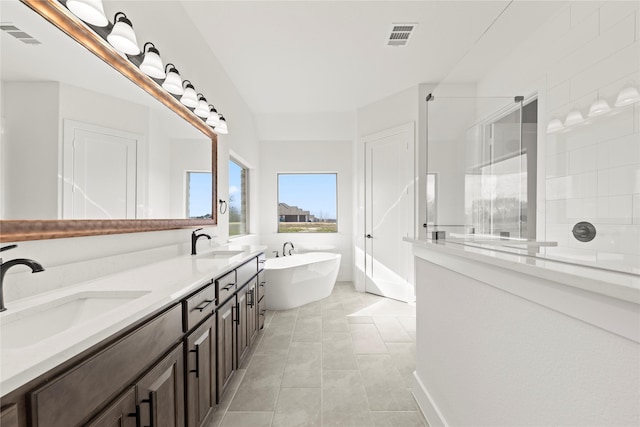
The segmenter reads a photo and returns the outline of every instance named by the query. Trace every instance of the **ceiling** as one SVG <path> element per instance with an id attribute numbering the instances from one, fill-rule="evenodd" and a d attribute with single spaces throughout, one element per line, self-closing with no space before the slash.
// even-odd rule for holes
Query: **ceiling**
<path id="1" fill-rule="evenodd" d="M 440 82 L 446 79 L 462 82 L 476 81 L 504 55 L 513 49 L 566 2 L 556 1 L 494 1 L 183 1 L 182 6 L 225 69 L 249 107 L 256 113 L 284 113 L 349 112 L 420 83 Z M 407 46 L 391 47 L 386 44 L 392 23 L 418 23 Z"/>

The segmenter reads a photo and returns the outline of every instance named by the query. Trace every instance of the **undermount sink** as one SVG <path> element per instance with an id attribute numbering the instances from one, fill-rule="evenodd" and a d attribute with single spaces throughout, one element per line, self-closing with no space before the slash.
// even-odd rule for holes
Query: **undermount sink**
<path id="1" fill-rule="evenodd" d="M 25 347 L 61 333 L 71 328 L 82 324 L 110 311 L 114 310 L 133 300 L 148 294 L 151 291 L 85 291 L 59 298 L 39 305 L 12 312 L 10 306 L 0 319 L 0 344 L 3 349 L 11 349 Z"/>
<path id="2" fill-rule="evenodd" d="M 221 249 L 217 250 L 212 250 L 197 256 L 203 258 L 227 258 L 240 254 L 244 252 L 243 250 L 230 250 Z"/>

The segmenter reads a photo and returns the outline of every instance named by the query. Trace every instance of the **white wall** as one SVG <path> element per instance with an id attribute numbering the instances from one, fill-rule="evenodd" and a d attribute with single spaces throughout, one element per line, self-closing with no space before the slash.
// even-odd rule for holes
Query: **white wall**
<path id="1" fill-rule="evenodd" d="M 618 114 L 591 120 L 589 124 L 570 131 L 546 135 L 546 124 L 553 118 L 564 119 L 569 111 L 578 109 L 586 118 L 590 104 L 598 98 L 605 98 L 612 107 L 620 89 L 628 85 L 640 86 L 640 2 L 608 1 L 604 2 L 570 2 L 510 55 L 497 64 L 478 84 L 478 96 L 506 93 L 525 95 L 537 93 L 539 97 L 539 121 L 538 238 L 558 242 L 559 248 L 550 250 L 554 255 L 587 261 L 614 268 L 640 267 L 640 181 L 640 104 L 616 111 Z M 597 227 L 596 239 L 588 243 L 579 242 L 570 234 L 573 224 L 587 220 Z"/>
<path id="2" fill-rule="evenodd" d="M 260 174 L 261 189 L 260 194 L 260 243 L 268 246 L 267 256 L 275 256 L 270 252 L 278 250 L 281 254 L 283 243 L 290 240 L 299 251 L 312 251 L 317 250 L 341 253 L 342 259 L 337 281 L 352 281 L 352 236 L 353 232 L 352 211 L 353 190 L 352 183 L 353 175 L 351 154 L 352 144 L 350 140 L 340 141 L 261 141 Z M 277 233 L 278 221 L 277 209 L 278 201 L 277 174 L 287 172 L 318 172 L 337 173 L 337 233 Z"/>

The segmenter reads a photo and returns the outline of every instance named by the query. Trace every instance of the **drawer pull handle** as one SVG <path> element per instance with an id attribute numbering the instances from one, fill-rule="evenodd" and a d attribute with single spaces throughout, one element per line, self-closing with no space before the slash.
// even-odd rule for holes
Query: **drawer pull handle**
<path id="1" fill-rule="evenodd" d="M 235 321 L 238 326 L 240 323 L 240 307 L 239 303 L 236 303 L 235 307 L 236 317 Z"/>
<path id="2" fill-rule="evenodd" d="M 140 410 L 140 405 L 136 405 L 136 410 L 134 413 L 130 413 L 129 412 L 128 417 L 135 417 L 135 423 L 136 427 L 141 427 Z"/>
<path id="3" fill-rule="evenodd" d="M 264 287 L 266 283 L 267 282 L 263 281 L 258 284 L 262 287 Z"/>
<path id="4" fill-rule="evenodd" d="M 254 305 L 254 290 L 252 289 L 248 291 L 247 290 L 247 294 L 251 296 L 251 299 L 247 301 L 247 304 L 250 306 L 248 307 L 253 307 Z"/>
<path id="5" fill-rule="evenodd" d="M 199 346 L 198 347 L 197 345 L 195 350 L 190 350 L 190 353 L 195 353 L 196 359 L 195 365 L 196 365 L 194 370 L 190 370 L 189 372 L 195 373 L 196 378 L 199 378 L 200 357 Z"/>
<path id="6" fill-rule="evenodd" d="M 193 308 L 195 309 L 192 310 L 198 310 L 201 312 L 215 300 L 205 300 L 204 302 L 199 305 Z"/>
<path id="7" fill-rule="evenodd" d="M 234 285 L 235 287 L 235 283 L 230 283 L 228 284 L 222 288 L 222 289 L 226 291 L 230 290 Z"/>
<path id="8" fill-rule="evenodd" d="M 263 264 L 267 261 L 265 260 L 259 260 L 258 263 Z"/>
<path id="9" fill-rule="evenodd" d="M 144 426 L 147 427 L 154 427 L 154 398 L 154 394 L 153 392 L 149 392 L 149 398 L 147 399 L 142 400 L 141 403 L 148 403 L 149 405 L 149 426 Z"/>
<path id="10" fill-rule="evenodd" d="M 265 316 L 266 310 L 261 310 L 260 312 L 260 316 Z"/>

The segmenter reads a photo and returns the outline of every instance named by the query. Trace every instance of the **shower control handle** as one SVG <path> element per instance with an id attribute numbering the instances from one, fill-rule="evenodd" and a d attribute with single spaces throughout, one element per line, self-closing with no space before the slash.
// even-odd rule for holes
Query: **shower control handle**
<path id="1" fill-rule="evenodd" d="M 371 234 L 366 234 L 365 237 L 369 239 L 373 238 Z"/>

